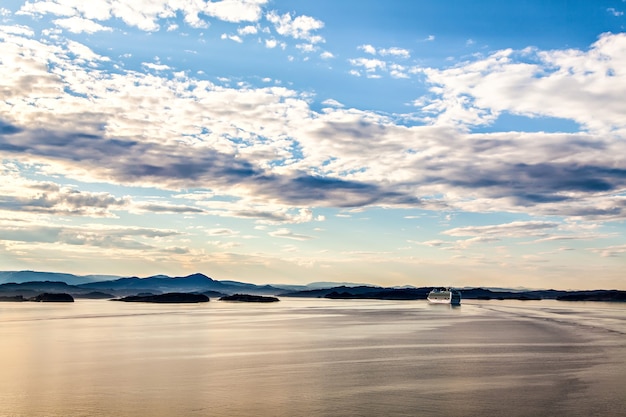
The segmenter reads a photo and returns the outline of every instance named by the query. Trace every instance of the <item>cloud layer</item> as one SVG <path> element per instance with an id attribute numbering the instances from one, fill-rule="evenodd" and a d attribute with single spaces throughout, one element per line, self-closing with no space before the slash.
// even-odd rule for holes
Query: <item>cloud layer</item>
<path id="1" fill-rule="evenodd" d="M 513 62 L 514 51 L 501 51 L 481 60 L 444 70 L 423 69 L 439 97 L 420 110 L 437 113 L 424 125 L 405 126 L 399 118 L 353 109 L 327 108 L 321 113 L 312 110 L 305 96 L 284 87 L 252 88 L 226 88 L 180 74 L 173 78 L 129 71 L 108 74 L 99 68 L 109 60 L 74 42 L 54 46 L 5 31 L 3 39 L 2 115 L 0 150 L 6 158 L 48 165 L 57 172 L 87 181 L 103 181 L 171 189 L 202 188 L 243 199 L 264 200 L 295 207 L 354 207 L 374 205 L 391 206 L 446 207 L 471 211 L 496 210 L 551 215 L 622 219 L 625 213 L 626 165 L 626 143 L 621 135 L 624 128 L 622 96 L 626 78 L 619 64 L 626 41 L 625 35 L 605 35 L 587 52 L 532 52 L 544 60 L 544 65 Z M 484 134 L 467 132 L 471 126 L 490 123 L 502 112 L 569 118 L 589 128 L 578 133 L 509 132 Z M 576 90 L 566 87 L 575 82 Z"/>
<path id="2" fill-rule="evenodd" d="M 439 42 L 441 35 L 420 35 L 412 42 L 359 40 L 339 51 L 335 28 L 317 17 L 276 9 L 267 0 L 165 1 L 156 2 L 47 0 L 26 2 L 14 13 L 3 8 L 0 43 L 0 173 L 5 180 L 0 186 L 0 252 L 29 253 L 31 245 L 62 244 L 65 252 L 117 248 L 134 254 L 149 253 L 153 260 L 175 258 L 181 263 L 205 262 L 216 249 L 227 265 L 245 259 L 267 266 L 288 262 L 305 267 L 340 264 L 365 258 L 372 264 L 392 262 L 414 267 L 418 257 L 402 255 L 415 249 L 454 253 L 521 240 L 538 245 L 606 239 L 605 246 L 585 249 L 587 254 L 608 259 L 623 257 L 623 244 L 614 232 L 586 230 L 583 225 L 600 229 L 622 223 L 626 216 L 626 35 L 603 33 L 586 48 L 554 49 L 527 48 L 484 51 L 432 67 L 420 61 L 419 47 Z M 366 211 L 435 213 L 438 233 L 404 237 L 378 251 L 365 248 L 357 220 L 369 225 L 375 221 L 357 215 Z M 107 38 L 127 37 L 156 45 L 170 35 L 190 46 L 178 56 L 148 52 L 139 56 L 107 44 Z M 297 251 L 314 248 L 315 240 L 342 233 L 339 218 L 354 228 L 342 231 L 359 243 L 355 249 L 338 246 L 332 255 L 318 249 L 317 262 Z M 500 220 L 474 225 L 447 224 L 460 213 L 469 217 L 496 213 Z M 390 111 L 381 103 L 377 108 L 377 91 L 408 98 Z M 271 257 L 253 238 L 292 243 L 272 248 Z M 143 223 L 147 217 L 167 218 L 171 222 L 155 228 Z M 316 229 L 313 224 L 333 223 L 336 229 Z M 237 69 L 263 67 L 244 76 Z M 287 66 L 280 79 L 275 67 Z M 468 263 L 484 259 L 467 255 Z M 519 122 L 507 126 L 507 117 Z M 274 67 L 267 62 L 284 59 Z M 247 232 L 236 229 L 245 222 Z"/>

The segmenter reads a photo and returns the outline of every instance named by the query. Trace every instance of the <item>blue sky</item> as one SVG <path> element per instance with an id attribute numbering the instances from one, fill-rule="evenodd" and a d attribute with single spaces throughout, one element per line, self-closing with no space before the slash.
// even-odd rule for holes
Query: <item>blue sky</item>
<path id="1" fill-rule="evenodd" d="M 476 1 L 378 1 L 163 0 L 9 1 L 0 7 L 0 270 L 30 269 L 88 274 L 138 275 L 204 273 L 215 278 L 261 283 L 306 283 L 316 281 L 346 281 L 388 285 L 522 286 L 537 288 L 626 288 L 623 272 L 626 262 L 626 41 L 625 1 Z"/>

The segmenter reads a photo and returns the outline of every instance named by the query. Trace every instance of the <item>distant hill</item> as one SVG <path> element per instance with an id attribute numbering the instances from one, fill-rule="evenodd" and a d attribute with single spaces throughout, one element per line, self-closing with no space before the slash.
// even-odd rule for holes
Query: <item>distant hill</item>
<path id="1" fill-rule="evenodd" d="M 139 292 L 165 293 L 168 292 L 194 292 L 203 293 L 211 291 L 223 294 L 231 294 L 244 291 L 250 293 L 262 295 L 267 294 L 272 295 L 282 291 L 281 289 L 266 285 L 261 286 L 257 285 L 232 281 L 217 281 L 201 273 L 198 273 L 187 276 L 181 277 L 169 277 L 161 275 L 144 278 L 132 277 L 113 280 L 96 282 L 80 285 L 79 288 L 108 292 L 130 294 L 135 294 Z"/>
<path id="2" fill-rule="evenodd" d="M 0 295 L 5 296 L 17 296 L 21 295 L 25 298 L 30 298 L 38 295 L 42 293 L 72 293 L 76 291 L 80 293 L 82 290 L 75 286 L 66 284 L 65 282 L 55 281 L 32 281 L 34 282 L 14 283 L 10 283 L 0 284 Z"/>
<path id="3" fill-rule="evenodd" d="M 143 278 L 135 277 L 121 277 L 106 275 L 95 275 L 79 276 L 61 273 L 29 271 L 0 271 L 0 297 L 10 297 L 21 296 L 28 298 L 44 293 L 66 293 L 78 298 L 110 298 L 136 295 L 142 293 L 155 295 L 167 293 L 192 293 L 203 294 L 210 297 L 219 297 L 237 294 L 266 295 L 272 296 L 314 298 L 416 300 L 425 299 L 433 287 L 419 287 L 406 286 L 389 288 L 366 285 L 354 285 L 325 282 L 316 282 L 306 285 L 259 285 L 229 280 L 221 281 L 215 280 L 201 273 L 178 277 L 158 275 Z M 534 290 L 495 288 L 461 288 L 462 299 L 502 299 L 533 300 L 550 299 L 578 301 L 626 301 L 626 291 L 608 290 L 573 291 L 551 290 Z"/>
<path id="4" fill-rule="evenodd" d="M 378 299 L 401 300 L 407 300 L 426 299 L 432 287 L 412 288 L 389 288 L 370 286 L 364 286 L 350 287 L 342 285 L 329 288 L 289 292 L 278 294 L 279 296 L 290 297 L 309 297 L 339 299 Z"/>
<path id="5" fill-rule="evenodd" d="M 8 271 L 0 273 L 3 278 L 0 284 L 0 295 L 10 297 L 20 295 L 27 297 L 35 296 L 43 292 L 54 293 L 68 293 L 78 298 L 127 296 L 142 293 L 158 294 L 175 292 L 190 293 L 201 293 L 208 296 L 219 297 L 242 292 L 259 295 L 274 295 L 285 290 L 268 285 L 258 285 L 234 281 L 218 281 L 200 273 L 193 274 L 181 277 L 171 277 L 164 275 L 157 275 L 145 278 L 133 277 L 115 277 L 111 279 L 95 281 L 87 281 L 95 276 L 80 277 L 72 274 L 26 271 L 13 272 Z"/>
<path id="6" fill-rule="evenodd" d="M 51 272 L 27 271 L 0 271 L 0 284 L 9 283 L 21 283 L 39 281 L 46 281 L 63 282 L 70 285 L 76 285 L 108 279 L 113 279 L 118 277 L 107 275 L 93 275 L 79 276 L 71 274 Z"/>
<path id="7" fill-rule="evenodd" d="M 43 293 L 36 296 L 31 297 L 27 298 L 21 295 L 14 296 L 0 295 L 0 302 L 24 302 L 28 301 L 35 302 L 74 302 L 74 298 L 69 294 L 65 293 L 60 293 L 56 292 L 54 293 Z"/>
<path id="8" fill-rule="evenodd" d="M 523 291 L 518 289 L 511 291 L 494 291 L 490 289 L 478 288 L 468 288 L 461 290 L 463 299 L 502 300 L 510 299 L 521 300 L 532 300 L 553 299 L 565 301 L 626 301 L 626 291 L 609 290 L 577 291 L 547 290 L 535 290 Z M 377 299 L 400 300 L 413 300 L 426 299 L 433 287 L 409 288 L 387 288 L 364 286 L 352 287 L 340 286 L 324 289 L 306 290 L 277 294 L 283 297 L 308 297 L 338 299 Z"/>
<path id="9" fill-rule="evenodd" d="M 594 291 L 580 291 L 570 292 L 561 296 L 557 297 L 557 300 L 564 301 L 608 301 L 612 302 L 615 301 L 626 302 L 626 291 L 608 290 L 596 290 Z"/>
<path id="10" fill-rule="evenodd" d="M 373 286 L 365 283 L 337 282 L 318 281 L 316 282 L 307 283 L 306 287 L 309 289 L 325 289 L 333 287 L 371 287 Z"/>
<path id="11" fill-rule="evenodd" d="M 109 290 L 118 292 L 121 291 L 126 292 L 130 291 L 141 292 L 170 292 L 198 292 L 223 289 L 224 285 L 202 274 L 194 274 L 184 277 L 169 277 L 161 275 L 153 276 L 145 278 L 134 277 L 120 278 L 113 280 L 94 282 L 80 285 L 81 288 L 85 288 L 104 291 Z"/>

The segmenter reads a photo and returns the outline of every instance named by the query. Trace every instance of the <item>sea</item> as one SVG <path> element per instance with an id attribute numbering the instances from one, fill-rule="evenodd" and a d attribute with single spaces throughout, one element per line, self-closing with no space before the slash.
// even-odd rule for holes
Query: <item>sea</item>
<path id="1" fill-rule="evenodd" d="M 539 301 L 464 300 L 461 306 L 432 305 L 425 301 L 297 299 L 283 298 L 280 302 L 265 304 L 214 301 L 202 304 L 149 304 L 77 299 L 76 303 L 0 303 L 0 417 L 144 416 L 494 416 L 603 416 L 626 416 L 626 303 Z"/>

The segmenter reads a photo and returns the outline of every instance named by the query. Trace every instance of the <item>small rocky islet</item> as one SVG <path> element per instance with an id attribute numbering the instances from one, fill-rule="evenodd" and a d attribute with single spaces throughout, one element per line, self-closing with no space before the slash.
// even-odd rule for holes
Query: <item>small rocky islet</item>
<path id="1" fill-rule="evenodd" d="M 34 302 L 73 302 L 75 301 L 71 294 L 64 293 L 43 293 L 34 297 L 26 298 L 22 295 L 4 296 L 0 296 L 0 302 L 25 302 L 29 301 Z"/>
<path id="2" fill-rule="evenodd" d="M 254 295 L 246 294 L 234 294 L 232 295 L 224 296 L 219 299 L 220 301 L 239 302 L 246 302 L 267 303 L 276 302 L 280 301 L 278 298 L 269 296 Z"/>
<path id="3" fill-rule="evenodd" d="M 191 293 L 167 293 L 158 295 L 150 294 L 142 294 L 115 299 L 112 301 L 133 302 L 158 303 L 201 303 L 210 301 L 209 297 L 203 294 Z M 276 302 L 280 300 L 276 297 L 245 294 L 234 294 L 232 295 L 222 296 L 218 301 L 241 302 L 266 303 Z"/>
<path id="4" fill-rule="evenodd" d="M 129 296 L 113 300 L 113 301 L 130 302 L 159 303 L 202 303 L 210 301 L 209 297 L 203 294 L 191 293 L 167 293 L 155 295 L 153 294 L 145 295 L 139 295 Z"/>
<path id="5" fill-rule="evenodd" d="M 210 298 L 206 294 L 173 292 L 173 293 L 156 294 L 146 293 L 118 298 L 112 298 L 111 301 L 130 302 L 157 303 L 202 303 L 209 302 Z M 0 302 L 24 302 L 28 301 L 39 302 L 74 302 L 72 295 L 64 293 L 43 293 L 34 297 L 26 298 L 22 295 L 0 296 Z M 268 303 L 281 301 L 276 297 L 246 294 L 234 294 L 223 296 L 218 300 L 229 302 Z M 104 297 L 94 297 L 98 299 Z"/>

